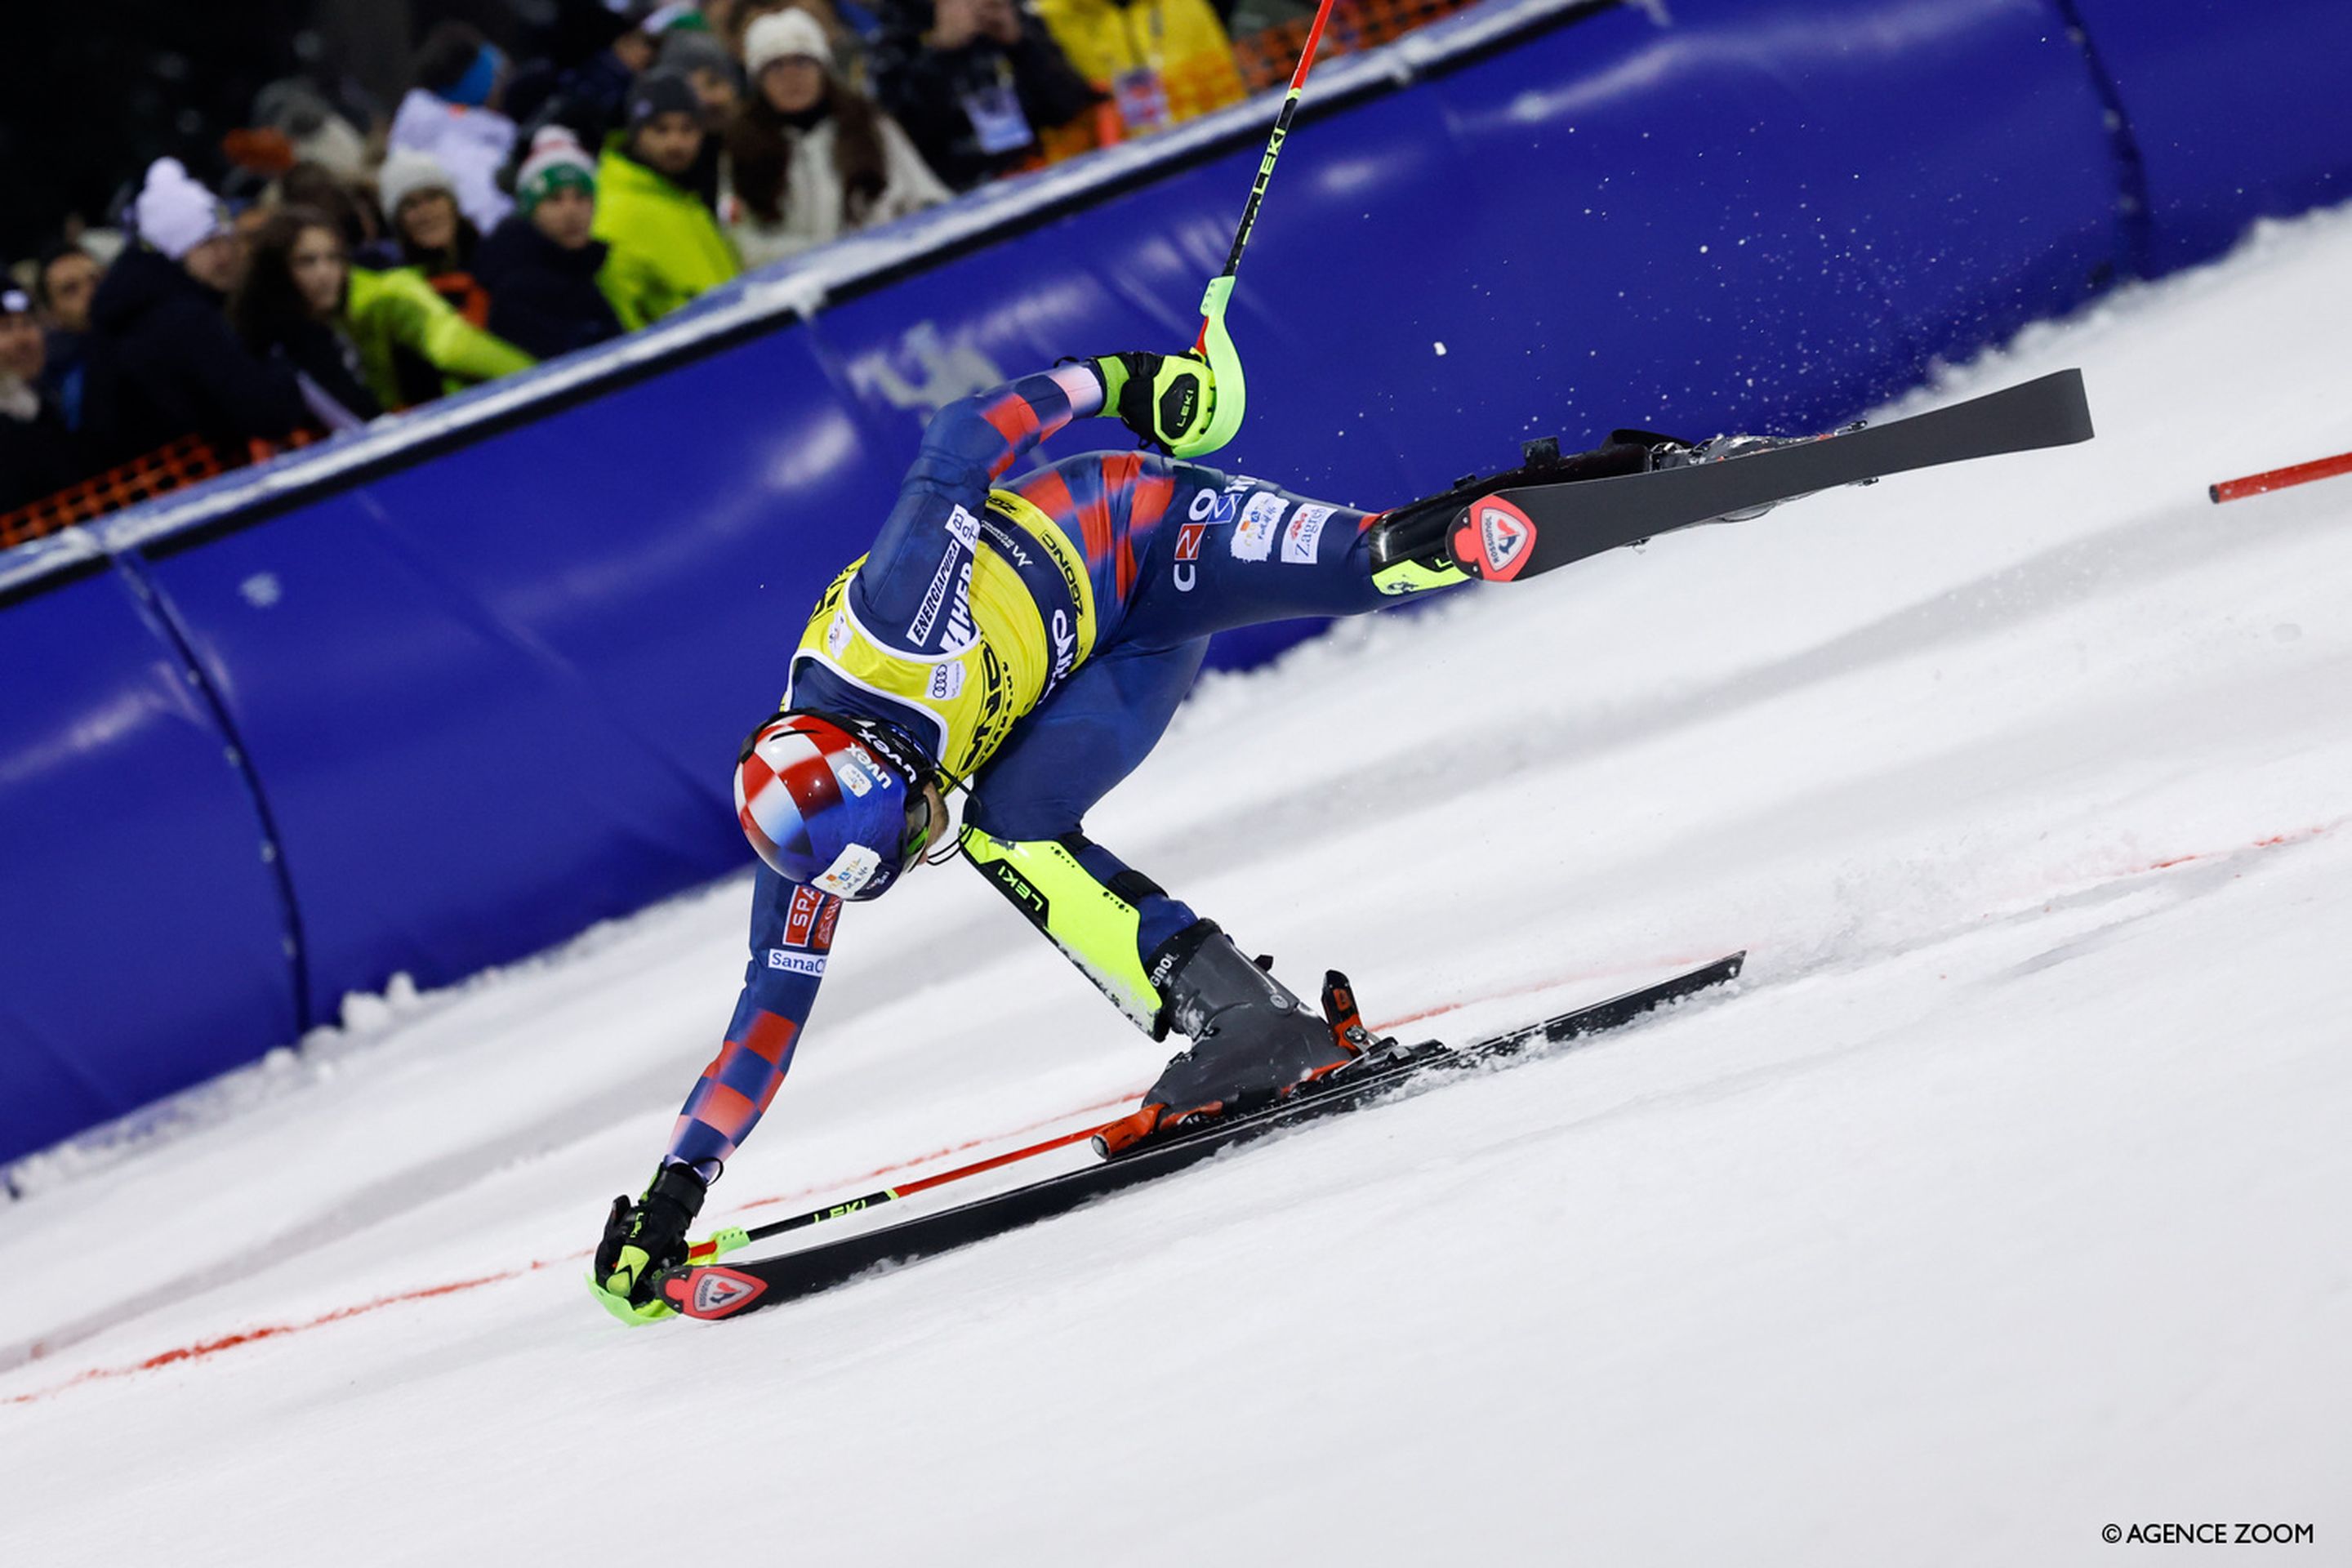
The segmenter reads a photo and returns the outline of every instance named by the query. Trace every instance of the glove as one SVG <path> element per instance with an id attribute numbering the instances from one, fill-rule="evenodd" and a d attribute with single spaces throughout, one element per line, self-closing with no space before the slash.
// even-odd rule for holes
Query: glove
<path id="1" fill-rule="evenodd" d="M 672 1309 L 653 1293 L 656 1277 L 687 1259 L 688 1228 L 702 1206 L 708 1185 L 692 1166 L 665 1163 L 636 1204 L 616 1196 L 588 1279 L 599 1300 L 616 1316 L 628 1322 L 652 1321 L 671 1314 Z"/>
<path id="2" fill-rule="evenodd" d="M 1205 361 L 1190 351 L 1173 356 L 1139 352 L 1100 358 L 1093 362 L 1106 386 L 1105 406 L 1140 438 L 1165 450 L 1209 426 L 1214 400 L 1213 378 Z"/>

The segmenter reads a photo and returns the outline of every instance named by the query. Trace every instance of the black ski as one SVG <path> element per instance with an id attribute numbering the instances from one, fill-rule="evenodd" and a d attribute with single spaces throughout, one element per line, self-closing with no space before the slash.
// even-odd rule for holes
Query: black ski
<path id="1" fill-rule="evenodd" d="M 1454 557 L 1475 576 L 1500 581 L 1535 575 L 1607 551 L 1738 512 L 1840 486 L 1962 460 L 2087 441 L 2095 435 L 2079 370 L 2073 369 L 1885 425 L 1844 431 L 1707 463 L 1633 475 L 1500 489 L 1471 501 L 1451 535 Z"/>
<path id="2" fill-rule="evenodd" d="M 1170 1174 L 1237 1145 L 1329 1115 L 1361 1108 L 1409 1082 L 1622 1026 L 1648 1012 L 1738 977 L 1746 955 L 1741 952 L 1642 989 L 1459 1048 L 1431 1043 L 1403 1048 L 1391 1063 L 1307 1088 L 1268 1108 L 1148 1141 L 1100 1163 L 873 1231 L 771 1258 L 683 1267 L 662 1276 L 657 1290 L 679 1313 L 704 1319 L 724 1318 L 818 1293 L 886 1264 L 913 1262 L 1064 1214 L 1100 1196 Z"/>

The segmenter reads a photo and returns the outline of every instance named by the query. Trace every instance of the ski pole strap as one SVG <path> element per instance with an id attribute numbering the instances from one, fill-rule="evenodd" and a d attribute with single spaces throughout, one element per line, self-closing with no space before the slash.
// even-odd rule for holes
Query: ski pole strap
<path id="1" fill-rule="evenodd" d="M 1230 271 L 1211 279 L 1202 301 L 1202 327 L 1196 351 L 1205 359 L 1210 368 L 1213 402 L 1210 422 L 1192 435 L 1171 445 L 1172 455 L 1188 459 L 1217 449 L 1228 444 L 1240 428 L 1246 407 L 1246 384 L 1241 359 L 1225 324 L 1225 316 L 1235 278 Z"/>

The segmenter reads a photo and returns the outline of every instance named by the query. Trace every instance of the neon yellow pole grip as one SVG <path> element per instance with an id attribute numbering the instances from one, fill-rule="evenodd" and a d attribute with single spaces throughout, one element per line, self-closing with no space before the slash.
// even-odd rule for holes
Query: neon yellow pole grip
<path id="1" fill-rule="evenodd" d="M 1206 426 L 1187 439 L 1172 443 L 1170 449 L 1176 457 L 1190 458 L 1219 449 L 1230 442 L 1239 430 L 1246 407 L 1246 385 L 1240 356 L 1224 321 L 1235 279 L 1228 272 L 1210 280 L 1202 302 L 1202 326 L 1198 346 L 1210 366 L 1213 404 L 1211 417 Z"/>

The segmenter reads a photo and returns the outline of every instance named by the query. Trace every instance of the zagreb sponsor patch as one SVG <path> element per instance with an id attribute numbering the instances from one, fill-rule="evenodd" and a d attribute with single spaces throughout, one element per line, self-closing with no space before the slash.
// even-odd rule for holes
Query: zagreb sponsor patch
<path id="1" fill-rule="evenodd" d="M 880 857 L 876 851 L 863 845 L 852 844 L 842 850 L 826 871 L 816 879 L 813 886 L 845 899 L 853 898 L 870 882 L 880 868 Z"/>
<path id="2" fill-rule="evenodd" d="M 772 970 L 792 973 L 821 978 L 825 973 L 827 959 L 822 954 L 793 952 L 783 949 L 772 948 L 767 951 L 767 967 Z"/>
<path id="3" fill-rule="evenodd" d="M 1296 510 L 1284 534 L 1282 556 L 1286 563 L 1312 564 L 1316 562 L 1320 535 L 1328 520 L 1333 515 L 1335 508 L 1318 503 L 1301 503 Z"/>
<path id="4" fill-rule="evenodd" d="M 1232 538 L 1232 553 L 1236 560 L 1262 562 L 1270 558 L 1277 527 L 1288 507 L 1288 500 L 1279 494 L 1261 493 L 1251 497 L 1242 511 L 1240 521 Z"/>

